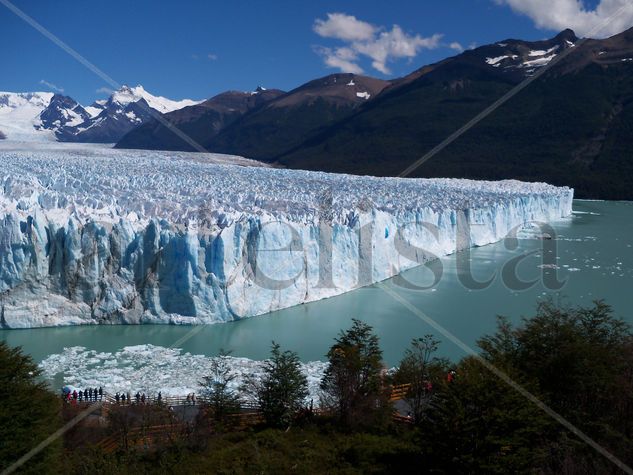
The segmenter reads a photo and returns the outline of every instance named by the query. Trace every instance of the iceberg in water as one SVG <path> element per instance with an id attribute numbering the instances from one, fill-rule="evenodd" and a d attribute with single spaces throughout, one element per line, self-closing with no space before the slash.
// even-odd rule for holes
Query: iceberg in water
<path id="1" fill-rule="evenodd" d="M 39 365 L 45 378 L 52 382 L 57 375 L 63 375 L 63 383 L 77 388 L 96 387 L 102 386 L 110 394 L 117 392 L 145 393 L 149 396 L 156 397 L 159 391 L 165 396 L 182 396 L 193 392 L 199 395 L 204 391 L 201 385 L 201 375 L 213 374 L 213 357 L 191 354 L 178 349 L 161 347 L 147 344 L 125 347 L 115 352 L 100 352 L 82 347 L 65 348 L 61 353 L 49 355 Z M 229 384 L 229 390 L 238 391 L 248 377 L 260 378 L 264 375 L 263 362 L 240 357 L 227 356 L 227 361 L 233 378 Z M 329 363 L 319 361 L 300 363 L 301 370 L 307 378 L 309 393 L 306 402 L 319 399 L 320 382 Z"/>
<path id="2" fill-rule="evenodd" d="M 95 147 L 59 146 L 33 149 L 4 146 L 0 153 L 0 325 L 7 328 L 100 323 L 214 323 L 249 317 L 338 294 L 385 279 L 432 258 L 465 248 L 497 242 L 525 222 L 546 222 L 570 215 L 574 190 L 544 184 L 513 181 L 486 182 L 455 179 L 409 179 L 354 176 L 260 167 L 245 159 L 218 155 L 116 150 Z"/>

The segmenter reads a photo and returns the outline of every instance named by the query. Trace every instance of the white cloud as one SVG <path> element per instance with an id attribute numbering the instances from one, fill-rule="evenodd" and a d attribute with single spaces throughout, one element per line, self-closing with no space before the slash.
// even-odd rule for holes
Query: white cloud
<path id="1" fill-rule="evenodd" d="M 497 4 L 510 6 L 516 12 L 527 16 L 532 19 L 538 28 L 558 31 L 567 28 L 573 29 L 579 37 L 604 38 L 621 32 L 633 26 L 633 5 L 630 0 L 601 0 L 595 9 L 591 10 L 587 9 L 582 0 L 494 0 Z"/>
<path id="2" fill-rule="evenodd" d="M 64 88 L 56 86 L 56 85 L 47 81 L 43 79 L 39 81 L 39 84 L 47 86 L 50 89 L 54 91 L 59 93 L 63 93 L 64 92 Z"/>
<path id="3" fill-rule="evenodd" d="M 318 46 L 314 48 L 317 53 L 321 55 L 324 59 L 326 66 L 338 69 L 345 73 L 361 74 L 365 71 L 355 62 L 358 58 L 357 54 L 349 48 L 344 47 L 335 49 Z"/>
<path id="4" fill-rule="evenodd" d="M 460 52 L 464 51 L 465 48 L 458 42 L 453 42 L 448 45 L 449 47 L 450 48 L 456 51 Z"/>
<path id="5" fill-rule="evenodd" d="M 387 63 L 402 58 L 413 58 L 423 49 L 434 49 L 439 47 L 442 35 L 438 34 L 426 38 L 419 35 L 410 35 L 405 32 L 397 25 L 393 25 L 391 30 L 362 21 L 353 16 L 342 13 L 327 13 L 327 20 L 317 19 L 314 24 L 313 29 L 320 37 L 337 39 L 346 43 L 345 47 L 333 48 L 318 47 L 314 49 L 322 55 L 327 66 L 339 69 L 344 72 L 353 72 L 359 74 L 362 70 L 358 63 L 360 54 L 372 59 L 372 67 L 384 74 L 391 74 Z"/>
<path id="6" fill-rule="evenodd" d="M 208 59 L 214 61 L 218 59 L 218 57 L 217 55 L 213 53 L 209 53 L 207 56 Z"/>
<path id="7" fill-rule="evenodd" d="M 316 33 L 323 37 L 332 38 L 348 41 L 364 41 L 371 40 L 374 36 L 377 28 L 366 22 L 358 20 L 355 16 L 338 13 L 327 13 L 327 20 L 317 19 L 313 28 Z"/>
<path id="8" fill-rule="evenodd" d="M 100 93 L 107 94 L 112 94 L 114 91 L 111 89 L 107 87 L 101 87 L 96 90 L 96 93 L 102 94 Z"/>

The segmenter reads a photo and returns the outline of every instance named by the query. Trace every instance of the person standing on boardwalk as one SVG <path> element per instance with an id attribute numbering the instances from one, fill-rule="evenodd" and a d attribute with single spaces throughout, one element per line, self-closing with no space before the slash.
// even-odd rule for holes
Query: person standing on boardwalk
<path id="1" fill-rule="evenodd" d="M 103 392 L 102 387 L 100 386 L 98 391 L 99 399 L 100 400 L 102 400 Z"/>

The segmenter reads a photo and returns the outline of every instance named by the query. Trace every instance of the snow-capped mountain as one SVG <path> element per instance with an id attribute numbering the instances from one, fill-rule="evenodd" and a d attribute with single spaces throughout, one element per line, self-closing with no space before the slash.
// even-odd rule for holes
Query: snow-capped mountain
<path id="1" fill-rule="evenodd" d="M 53 131 L 41 128 L 40 114 L 49 106 L 54 95 L 53 93 L 45 92 L 14 93 L 12 92 L 0 92 L 0 129 L 3 135 L 8 139 L 20 141 L 55 141 L 55 136 Z"/>
<path id="2" fill-rule="evenodd" d="M 58 94 L 55 94 L 51 99 L 48 105 L 39 115 L 39 122 L 34 127 L 39 130 L 49 130 L 56 131 L 66 127 L 71 127 L 76 126 L 90 119 L 90 114 L 78 103 L 72 98 Z"/>
<path id="3" fill-rule="evenodd" d="M 90 106 L 84 107 L 70 97 L 48 92 L 36 92 L 22 93 L 0 92 L 0 137 L 5 137 L 10 140 L 25 141 L 56 141 L 111 143 L 118 141 L 125 134 L 157 113 L 171 112 L 187 106 L 198 104 L 199 102 L 187 99 L 178 102 L 164 97 L 151 95 L 141 85 L 134 87 L 123 86 L 107 99 L 97 101 Z"/>
<path id="4" fill-rule="evenodd" d="M 110 101 L 125 106 L 131 103 L 144 99 L 151 108 L 161 113 L 168 113 L 189 106 L 198 104 L 203 101 L 197 101 L 186 99 L 180 101 L 176 101 L 160 96 L 155 96 L 146 91 L 141 85 L 134 87 L 124 86 L 120 89 L 112 94 Z"/>
<path id="5" fill-rule="evenodd" d="M 146 91 L 143 86 L 139 85 L 135 87 L 123 86 L 104 101 L 97 101 L 91 106 L 85 109 L 87 116 L 85 120 L 77 124 L 59 129 L 56 133 L 58 140 L 71 142 L 112 143 L 119 141 L 124 135 L 153 117 L 158 113 L 162 114 L 174 111 L 189 106 L 198 104 L 200 102 L 187 99 L 179 101 L 175 101 L 159 96 L 155 96 Z"/>

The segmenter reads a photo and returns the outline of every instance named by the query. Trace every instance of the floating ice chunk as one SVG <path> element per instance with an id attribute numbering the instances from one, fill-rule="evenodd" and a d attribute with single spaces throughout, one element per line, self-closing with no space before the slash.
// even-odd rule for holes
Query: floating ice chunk
<path id="1" fill-rule="evenodd" d="M 122 392 L 136 393 L 138 391 L 154 397 L 160 390 L 164 396 L 183 396 L 192 392 L 200 394 L 202 390 L 201 381 L 212 372 L 212 357 L 201 355 L 193 355 L 178 349 L 161 347 L 148 344 L 125 347 L 118 351 L 101 353 L 82 347 L 64 348 L 62 353 L 50 355 L 39 364 L 45 378 L 52 382 L 56 376 L 61 375 L 65 385 L 71 385 L 77 388 L 102 387 L 109 393 Z M 261 377 L 263 362 L 239 357 L 228 357 L 230 369 L 236 377 L 230 384 L 230 388 L 237 391 L 248 376 Z M 308 380 L 309 394 L 307 401 L 311 400 L 318 401 L 320 383 L 328 363 L 317 361 L 301 363 L 301 368 Z"/>

